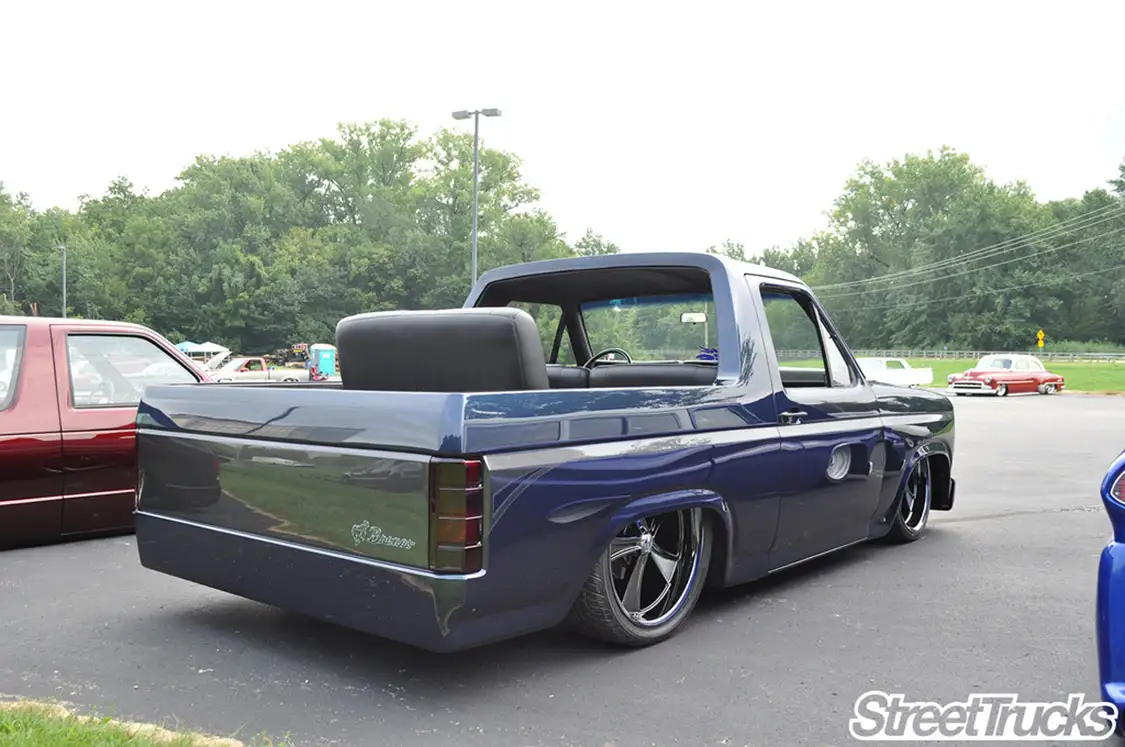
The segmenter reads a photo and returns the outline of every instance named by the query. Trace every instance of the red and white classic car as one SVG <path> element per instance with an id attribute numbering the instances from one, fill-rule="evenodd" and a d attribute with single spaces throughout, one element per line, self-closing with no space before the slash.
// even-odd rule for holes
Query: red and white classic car
<path id="1" fill-rule="evenodd" d="M 998 396 L 1021 393 L 1051 394 L 1064 389 L 1064 377 L 1047 371 L 1041 361 L 1036 356 L 1019 354 L 993 354 L 982 357 L 975 366 L 960 374 L 948 375 L 948 392 L 958 395 L 979 394 Z"/>

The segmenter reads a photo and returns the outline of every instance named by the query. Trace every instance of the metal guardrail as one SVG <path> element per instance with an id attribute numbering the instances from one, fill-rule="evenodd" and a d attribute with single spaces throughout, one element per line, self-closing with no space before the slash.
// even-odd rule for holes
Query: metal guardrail
<path id="1" fill-rule="evenodd" d="M 857 357 L 881 357 L 915 359 L 977 360 L 987 355 L 1022 354 L 1034 355 L 1044 361 L 1073 361 L 1119 363 L 1125 363 L 1125 353 L 1059 352 L 984 350 L 887 349 L 853 349 L 853 354 Z M 676 350 L 638 350 L 633 353 L 638 360 L 678 360 L 695 357 L 699 351 Z M 821 354 L 819 350 L 778 350 L 779 358 L 783 360 L 799 360 L 818 359 Z"/>
<path id="2" fill-rule="evenodd" d="M 920 359 L 978 360 L 987 355 L 1019 355 L 1028 354 L 1033 355 L 1044 361 L 1073 361 L 1119 363 L 1125 363 L 1125 353 L 1059 352 L 1031 352 L 1004 350 L 974 350 L 962 351 L 915 349 L 861 349 L 852 351 L 856 357 L 879 357 Z M 782 360 L 799 360 L 820 357 L 820 351 L 806 350 L 783 350 L 777 352 Z"/>

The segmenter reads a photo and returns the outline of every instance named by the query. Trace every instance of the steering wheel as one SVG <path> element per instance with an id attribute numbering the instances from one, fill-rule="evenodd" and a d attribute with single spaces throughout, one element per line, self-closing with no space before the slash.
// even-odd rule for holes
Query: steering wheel
<path id="1" fill-rule="evenodd" d="M 587 360 L 583 365 L 583 367 L 589 368 L 593 362 L 611 353 L 618 353 L 625 357 L 627 363 L 632 363 L 632 359 L 628 352 L 620 348 L 615 347 L 611 347 L 602 350 Z"/>

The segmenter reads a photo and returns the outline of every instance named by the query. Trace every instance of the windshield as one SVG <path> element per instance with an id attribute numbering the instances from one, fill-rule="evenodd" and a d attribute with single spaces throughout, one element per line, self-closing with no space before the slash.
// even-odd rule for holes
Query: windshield
<path id="1" fill-rule="evenodd" d="M 1013 359 L 1009 357 L 995 356 L 986 356 L 979 361 L 976 367 L 980 369 L 999 370 L 1007 370 L 1012 368 L 1013 364 Z"/>
<path id="2" fill-rule="evenodd" d="M 592 353 L 596 354 L 608 348 L 622 348 L 633 361 L 686 360 L 717 360 L 717 335 L 713 297 L 709 294 L 634 297 L 601 301 L 582 304 L 581 311 Z"/>

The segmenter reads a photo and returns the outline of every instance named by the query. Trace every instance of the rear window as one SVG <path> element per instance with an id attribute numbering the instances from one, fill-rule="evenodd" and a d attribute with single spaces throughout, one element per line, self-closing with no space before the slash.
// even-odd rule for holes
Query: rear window
<path id="1" fill-rule="evenodd" d="M 0 325 L 0 411 L 7 409 L 13 400 L 18 382 L 26 329 L 23 325 Z"/>
<path id="2" fill-rule="evenodd" d="M 634 362 L 681 360 L 717 360 L 717 322 L 713 297 L 708 293 L 704 294 L 647 296 L 606 300 L 582 304 L 581 312 L 593 355 L 611 348 L 623 349 Z"/>

